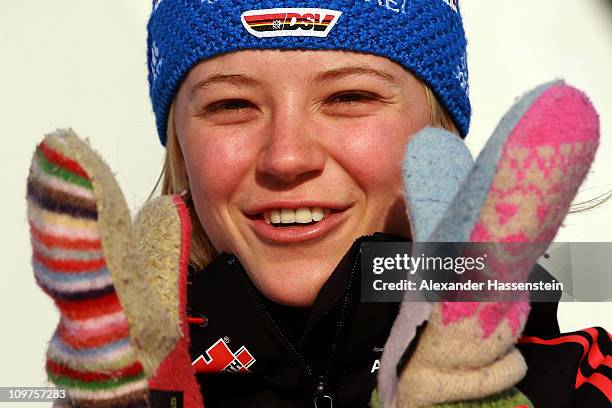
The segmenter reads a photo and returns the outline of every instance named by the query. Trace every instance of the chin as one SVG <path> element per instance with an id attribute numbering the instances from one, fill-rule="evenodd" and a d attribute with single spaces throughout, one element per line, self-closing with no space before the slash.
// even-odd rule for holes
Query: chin
<path id="1" fill-rule="evenodd" d="M 276 303 L 291 307 L 298 308 L 306 308 L 311 307 L 315 300 L 321 288 L 311 290 L 307 293 L 302 292 L 294 294 L 288 293 L 282 293 L 274 292 L 269 296 L 265 295 L 268 299 Z"/>
<path id="2" fill-rule="evenodd" d="M 287 268 L 269 268 L 259 269 L 267 272 L 263 275 L 258 276 L 249 273 L 251 280 L 263 295 L 271 301 L 288 306 L 305 308 L 311 306 L 314 302 L 324 284 L 326 283 L 333 271 L 335 266 L 316 267 L 305 265 L 294 265 Z"/>

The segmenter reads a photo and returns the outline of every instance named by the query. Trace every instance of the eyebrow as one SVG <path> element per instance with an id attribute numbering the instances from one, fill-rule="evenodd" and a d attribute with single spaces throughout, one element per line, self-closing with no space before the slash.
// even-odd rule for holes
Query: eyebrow
<path id="1" fill-rule="evenodd" d="M 358 66 L 349 66 L 332 69 L 317 74 L 311 82 L 314 86 L 329 81 L 338 80 L 353 75 L 368 75 L 377 77 L 381 80 L 395 84 L 399 82 L 393 75 L 387 73 L 368 66 L 356 65 Z M 229 84 L 237 87 L 246 86 L 254 86 L 259 85 L 258 81 L 244 74 L 214 74 L 196 83 L 189 92 L 189 99 L 192 100 L 196 93 L 212 85 L 223 84 Z"/>
<path id="2" fill-rule="evenodd" d="M 399 82 L 393 75 L 368 66 L 356 65 L 358 66 L 347 66 L 333 69 L 317 74 L 313 80 L 313 84 L 318 84 L 329 81 L 341 79 L 348 76 L 355 75 L 365 75 L 374 76 L 384 81 L 396 84 Z"/>
<path id="3" fill-rule="evenodd" d="M 226 84 L 233 85 L 237 87 L 244 86 L 254 86 L 260 83 L 252 78 L 248 76 L 241 74 L 214 74 L 198 82 L 193 86 L 189 92 L 189 99 L 193 99 L 196 93 L 212 85 L 222 84 Z"/>

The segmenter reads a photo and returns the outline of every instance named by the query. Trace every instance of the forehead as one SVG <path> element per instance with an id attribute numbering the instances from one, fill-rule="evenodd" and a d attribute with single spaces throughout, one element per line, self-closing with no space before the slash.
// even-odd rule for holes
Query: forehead
<path id="1" fill-rule="evenodd" d="M 202 61 L 193 67 L 189 72 L 186 78 L 186 82 L 192 85 L 196 82 L 208 77 L 216 75 L 228 75 L 237 74 L 272 82 L 281 79 L 289 79 L 293 81 L 312 81 L 316 79 L 337 79 L 338 75 L 330 74 L 340 72 L 347 74 L 377 76 L 382 80 L 386 79 L 390 82 L 408 83 L 415 78 L 402 66 L 386 58 L 369 54 L 342 51 L 324 50 L 243 50 Z M 322 73 L 331 73 L 325 77 Z"/>

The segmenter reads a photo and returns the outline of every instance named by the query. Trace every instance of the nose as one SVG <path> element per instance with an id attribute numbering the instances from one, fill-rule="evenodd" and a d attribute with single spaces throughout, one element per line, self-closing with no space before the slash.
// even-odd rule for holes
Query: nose
<path id="1" fill-rule="evenodd" d="M 308 125 L 307 115 L 296 110 L 285 109 L 274 113 L 267 130 L 266 138 L 257 163 L 257 171 L 259 175 L 276 182 L 287 183 L 301 181 L 315 176 L 323 170 L 325 163 L 325 150 L 320 139 Z"/>

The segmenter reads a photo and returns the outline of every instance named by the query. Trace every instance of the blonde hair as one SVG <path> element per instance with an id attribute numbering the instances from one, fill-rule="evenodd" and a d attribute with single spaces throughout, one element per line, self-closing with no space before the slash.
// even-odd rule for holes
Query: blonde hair
<path id="1" fill-rule="evenodd" d="M 207 265 L 216 255 L 215 251 L 198 218 L 190 192 L 188 177 L 182 152 L 179 145 L 174 123 L 174 105 L 172 105 L 168 115 L 168 124 L 166 136 L 166 152 L 161 174 L 154 191 L 161 180 L 161 194 L 182 194 L 190 215 L 192 226 L 192 240 L 190 258 L 190 264 L 199 269 Z"/>
<path id="2" fill-rule="evenodd" d="M 189 193 L 189 183 L 183 156 L 178 141 L 174 124 L 174 105 L 172 105 L 169 112 L 166 139 L 166 150 L 165 159 L 160 177 L 151 195 L 154 193 L 161 180 L 161 194 L 179 194 L 187 192 L 184 196 L 186 204 L 190 213 L 192 224 L 192 244 L 190 258 L 190 263 L 198 270 L 208 265 L 216 255 L 215 251 L 197 216 L 191 195 Z M 430 88 L 424 85 L 426 98 L 430 113 L 430 126 L 445 129 L 459 135 L 459 133 L 450 116 L 438 100 Z"/>

